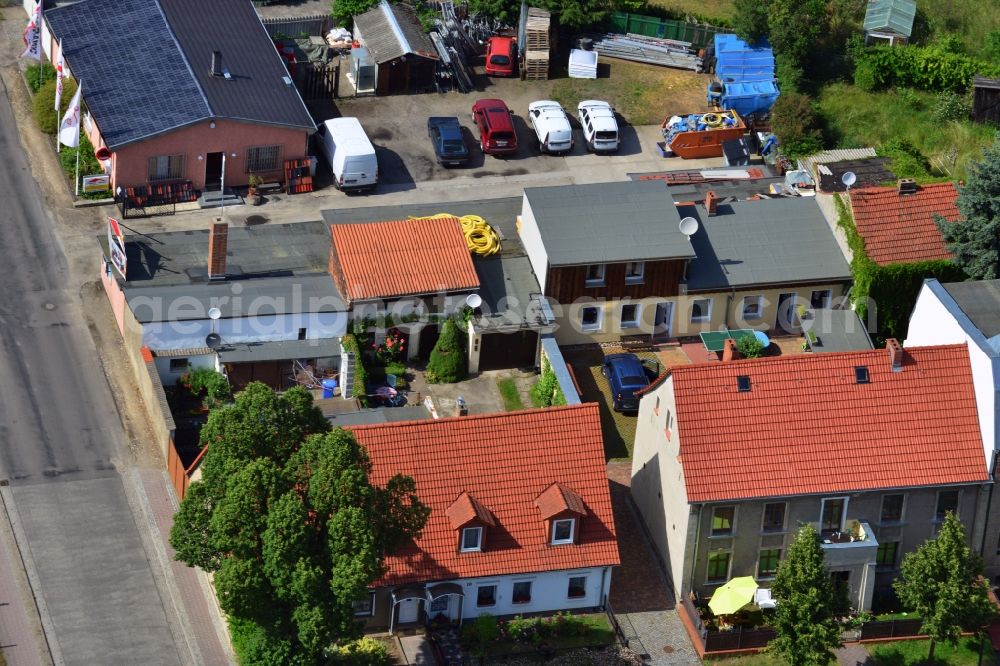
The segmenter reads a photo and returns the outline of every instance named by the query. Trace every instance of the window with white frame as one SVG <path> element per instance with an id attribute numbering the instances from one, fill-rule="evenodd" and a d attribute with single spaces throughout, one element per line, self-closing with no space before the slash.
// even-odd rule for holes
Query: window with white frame
<path id="1" fill-rule="evenodd" d="M 512 603 L 517 604 L 526 604 L 531 602 L 531 597 L 532 581 L 517 581 L 513 583 L 512 596 Z"/>
<path id="2" fill-rule="evenodd" d="M 571 576 L 568 581 L 567 597 L 571 599 L 584 598 L 587 593 L 587 576 Z"/>
<path id="3" fill-rule="evenodd" d="M 188 358 L 184 357 L 180 358 L 171 358 L 169 361 L 169 371 L 173 373 L 176 372 L 183 372 L 187 371 L 188 367 Z"/>
<path id="4" fill-rule="evenodd" d="M 883 495 L 880 516 L 880 524 L 894 524 L 902 522 L 905 495 L 901 494 Z"/>
<path id="5" fill-rule="evenodd" d="M 600 330 L 602 325 L 602 307 L 596 306 L 585 306 L 581 308 L 580 317 L 581 330 L 585 332 Z"/>
<path id="6" fill-rule="evenodd" d="M 593 264 L 586 267 L 585 286 L 603 286 L 605 279 L 605 264 Z"/>
<path id="7" fill-rule="evenodd" d="M 644 280 L 644 262 L 627 262 L 625 268 L 625 284 L 641 284 Z"/>
<path id="8" fill-rule="evenodd" d="M 711 530 L 710 535 L 714 537 L 721 536 L 731 536 L 734 532 L 735 514 L 736 506 L 718 506 L 713 508 L 712 517 Z"/>
<path id="9" fill-rule="evenodd" d="M 472 552 L 481 550 L 482 534 L 482 527 L 470 527 L 462 529 L 460 552 Z"/>
<path id="10" fill-rule="evenodd" d="M 810 304 L 813 309 L 822 309 L 830 307 L 832 299 L 832 291 L 828 289 L 826 290 L 815 290 L 811 292 Z"/>
<path id="11" fill-rule="evenodd" d="M 701 323 L 710 321 L 711 317 L 712 303 L 712 299 L 694 299 L 691 304 L 691 323 Z"/>
<path id="12" fill-rule="evenodd" d="M 743 298 L 742 314 L 743 320 L 753 320 L 762 318 L 763 314 L 763 297 L 759 295 L 754 296 L 747 296 Z"/>
<path id="13" fill-rule="evenodd" d="M 820 522 L 821 534 L 826 535 L 835 532 L 839 532 L 843 530 L 844 523 L 848 501 L 848 497 L 836 497 L 834 498 L 823 498 L 821 501 L 821 515 Z"/>
<path id="14" fill-rule="evenodd" d="M 640 315 L 641 309 L 639 304 L 635 303 L 628 303 L 621 306 L 621 326 L 623 329 L 630 328 L 639 328 L 640 324 Z"/>
<path id="15" fill-rule="evenodd" d="M 353 613 L 356 616 L 370 616 L 374 615 L 375 605 L 375 592 L 371 590 L 364 599 L 357 600 L 352 603 Z"/>
<path id="16" fill-rule="evenodd" d="M 148 161 L 148 181 L 154 181 L 179 179 L 183 177 L 183 171 L 184 155 L 164 155 L 158 156 L 150 157 Z"/>
<path id="17" fill-rule="evenodd" d="M 491 607 L 496 605 L 497 599 L 497 586 L 494 584 L 490 584 L 486 585 L 481 585 L 477 587 L 476 607 Z"/>
<path id="18" fill-rule="evenodd" d="M 560 519 L 552 522 L 551 544 L 554 545 L 568 544 L 573 543 L 575 531 L 575 519 Z"/>
<path id="19" fill-rule="evenodd" d="M 270 146 L 261 146 L 248 148 L 245 169 L 247 173 L 275 171 L 280 170 L 280 165 L 281 145 L 272 145 Z"/>
<path id="20" fill-rule="evenodd" d="M 777 502 L 773 503 L 765 503 L 763 511 L 762 528 L 762 532 L 779 532 L 784 530 L 785 522 L 786 503 L 782 502 Z"/>

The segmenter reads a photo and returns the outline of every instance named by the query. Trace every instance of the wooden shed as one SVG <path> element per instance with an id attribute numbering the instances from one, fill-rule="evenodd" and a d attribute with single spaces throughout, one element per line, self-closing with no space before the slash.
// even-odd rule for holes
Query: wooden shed
<path id="1" fill-rule="evenodd" d="M 435 77 L 439 56 L 428 34 L 424 32 L 415 11 L 411 6 L 403 4 L 391 4 L 385 0 L 381 0 L 374 8 L 354 18 L 354 35 L 370 56 L 376 68 L 375 81 L 375 95 L 384 95 L 433 91 L 435 87 Z"/>
<path id="2" fill-rule="evenodd" d="M 991 78 L 976 76 L 973 83 L 974 94 L 973 101 L 972 117 L 974 121 L 984 123 L 988 122 L 1000 126 L 1000 78 Z"/>

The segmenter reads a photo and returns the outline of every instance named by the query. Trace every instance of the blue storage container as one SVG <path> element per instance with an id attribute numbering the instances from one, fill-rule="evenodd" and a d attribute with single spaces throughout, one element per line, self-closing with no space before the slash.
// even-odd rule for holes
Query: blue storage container
<path id="1" fill-rule="evenodd" d="M 775 65 L 773 51 L 767 42 L 762 40 L 759 44 L 751 46 L 734 34 L 716 34 L 714 41 L 716 62 L 715 69 L 717 78 L 723 85 L 721 100 L 722 108 L 735 111 L 743 117 L 757 113 L 764 113 L 770 110 L 780 93 L 775 80 Z"/>
<path id="2" fill-rule="evenodd" d="M 334 397 L 334 392 L 338 385 L 337 379 L 324 379 L 321 381 L 322 391 L 322 399 L 328 399 Z"/>

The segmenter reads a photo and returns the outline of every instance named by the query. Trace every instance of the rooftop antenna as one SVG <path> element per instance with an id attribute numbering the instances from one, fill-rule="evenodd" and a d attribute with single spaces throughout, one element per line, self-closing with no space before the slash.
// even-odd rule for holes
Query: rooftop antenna
<path id="1" fill-rule="evenodd" d="M 697 219 L 692 217 L 686 217 L 680 220 L 679 227 L 680 232 L 684 234 L 689 239 L 699 230 L 699 223 Z"/>
<path id="2" fill-rule="evenodd" d="M 857 178 L 855 173 L 851 171 L 848 171 L 843 174 L 841 179 L 843 183 L 846 187 L 847 192 L 849 195 L 851 186 L 855 184 Z"/>

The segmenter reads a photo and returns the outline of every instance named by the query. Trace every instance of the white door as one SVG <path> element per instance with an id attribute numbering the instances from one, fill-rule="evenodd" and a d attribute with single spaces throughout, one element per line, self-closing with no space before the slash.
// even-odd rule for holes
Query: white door
<path id="1" fill-rule="evenodd" d="M 398 605 L 398 622 L 401 624 L 413 622 L 416 622 L 418 618 L 419 600 L 410 598 L 400 601 Z"/>
<path id="2" fill-rule="evenodd" d="M 657 337 L 670 338 L 672 333 L 672 323 L 674 303 L 669 301 L 657 303 L 655 311 L 653 335 Z"/>

